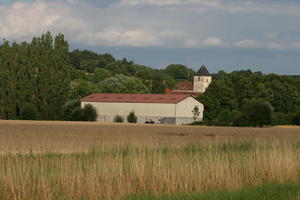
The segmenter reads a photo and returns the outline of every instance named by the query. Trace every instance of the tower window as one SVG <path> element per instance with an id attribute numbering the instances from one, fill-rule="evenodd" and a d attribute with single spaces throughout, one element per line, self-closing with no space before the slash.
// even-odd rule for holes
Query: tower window
<path id="1" fill-rule="evenodd" d="M 201 77 L 198 77 L 198 81 L 201 81 Z"/>

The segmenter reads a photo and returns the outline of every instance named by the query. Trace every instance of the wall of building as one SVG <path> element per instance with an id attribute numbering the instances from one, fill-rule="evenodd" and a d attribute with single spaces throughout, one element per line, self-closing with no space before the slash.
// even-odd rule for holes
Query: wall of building
<path id="1" fill-rule="evenodd" d="M 210 76 L 194 76 L 194 81 L 193 90 L 200 93 L 204 93 L 208 87 L 211 83 L 212 81 L 212 77 Z"/>
<path id="2" fill-rule="evenodd" d="M 159 119 L 163 117 L 165 117 L 170 118 L 175 117 L 175 104 L 171 104 L 149 103 L 123 103 L 103 102 L 82 102 L 81 106 L 84 107 L 84 105 L 89 104 L 93 105 L 97 110 L 98 114 L 98 120 L 96 121 L 105 122 L 113 122 L 114 116 L 119 115 L 123 117 L 125 121 L 127 117 L 130 112 L 134 111 L 136 116 L 138 116 L 138 123 L 145 123 L 145 121 L 149 121 L 150 119 L 156 123 L 160 123 Z"/>
<path id="3" fill-rule="evenodd" d="M 202 121 L 203 119 L 204 105 L 192 97 L 189 97 L 182 101 L 177 104 L 176 105 L 176 124 L 188 124 L 193 122 L 194 120 L 193 109 L 194 111 L 195 106 L 198 106 L 199 110 L 199 115 L 195 120 L 196 121 Z"/>
<path id="4" fill-rule="evenodd" d="M 98 113 L 98 117 L 97 121 L 102 122 L 113 122 L 114 118 L 118 115 L 124 118 L 125 122 L 127 122 L 127 117 L 130 112 L 134 111 L 134 112 L 138 119 L 137 123 L 144 123 L 151 120 L 157 124 L 161 123 L 168 124 L 186 124 L 194 122 L 192 111 L 196 105 L 199 107 L 200 115 L 196 120 L 201 121 L 203 117 L 203 105 L 192 97 L 189 97 L 177 104 L 146 103 L 124 103 L 102 102 L 82 102 L 81 105 L 83 107 L 87 104 L 93 105 L 96 109 Z"/>

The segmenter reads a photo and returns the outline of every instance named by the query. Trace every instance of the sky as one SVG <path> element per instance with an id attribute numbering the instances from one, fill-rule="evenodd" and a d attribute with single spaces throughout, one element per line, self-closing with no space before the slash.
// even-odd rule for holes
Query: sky
<path id="1" fill-rule="evenodd" d="M 266 73 L 273 73 L 291 75 L 300 75 L 300 0 L 294 0 L 161 0 L 28 0 L 0 0 L 0 39 L 20 42 L 25 40 L 29 41 L 34 36 L 38 36 L 48 31 L 54 34 L 63 33 L 68 41 L 71 49 L 86 49 L 101 53 L 110 53 L 118 59 L 125 58 L 139 64 L 150 66 L 156 68 L 163 68 L 170 64 L 182 64 L 196 70 L 204 63 L 210 72 L 215 72 L 222 70 L 227 72 L 244 69 L 249 69 Z"/>

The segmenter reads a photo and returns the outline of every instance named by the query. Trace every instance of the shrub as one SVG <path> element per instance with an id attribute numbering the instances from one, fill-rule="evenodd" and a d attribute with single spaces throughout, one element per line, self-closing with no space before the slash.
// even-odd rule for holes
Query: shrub
<path id="1" fill-rule="evenodd" d="M 130 112 L 130 113 L 127 117 L 128 124 L 129 123 L 137 123 L 137 117 L 135 115 L 134 111 Z"/>
<path id="2" fill-rule="evenodd" d="M 21 112 L 20 117 L 23 120 L 36 120 L 37 118 L 37 113 L 36 109 L 32 104 L 28 103 L 26 103 Z"/>
<path id="3" fill-rule="evenodd" d="M 274 113 L 274 120 L 273 124 L 276 125 L 289 125 L 293 123 L 292 120 L 293 122 L 293 116 L 291 114 L 287 114 L 279 112 L 278 113 Z"/>
<path id="4" fill-rule="evenodd" d="M 81 121 L 82 115 L 82 110 L 80 106 L 80 101 L 78 100 L 74 100 L 67 102 L 63 107 L 62 109 L 63 113 L 63 120 L 72 121 Z"/>
<path id="5" fill-rule="evenodd" d="M 244 114 L 239 114 L 233 122 L 233 126 L 242 127 L 250 126 L 249 120 L 247 116 Z"/>
<path id="6" fill-rule="evenodd" d="M 114 117 L 114 122 L 120 123 L 124 122 L 124 118 L 119 115 L 118 115 Z"/>
<path id="7" fill-rule="evenodd" d="M 293 124 L 298 125 L 300 125 L 300 111 L 298 111 L 294 116 L 292 122 L 293 120 Z"/>
<path id="8" fill-rule="evenodd" d="M 222 126 L 227 126 L 231 125 L 232 120 L 233 122 L 232 118 L 232 114 L 229 110 L 225 109 L 226 110 L 222 110 L 219 115 L 218 118 L 218 120 L 217 125 Z"/>
<path id="9" fill-rule="evenodd" d="M 96 120 L 98 116 L 96 109 L 90 104 L 86 104 L 88 105 L 85 105 L 82 111 L 82 120 L 85 121 L 96 121 Z"/>
<path id="10" fill-rule="evenodd" d="M 71 120 L 69 121 L 82 121 L 83 115 L 83 109 L 80 107 L 78 107 L 73 110 L 73 115 Z"/>
<path id="11" fill-rule="evenodd" d="M 256 99 L 249 101 L 245 106 L 244 112 L 244 116 L 247 116 L 249 124 L 253 126 L 257 126 L 261 127 L 264 125 L 270 125 L 272 122 L 273 108 L 270 103 L 270 102 L 263 101 L 258 99 Z"/>

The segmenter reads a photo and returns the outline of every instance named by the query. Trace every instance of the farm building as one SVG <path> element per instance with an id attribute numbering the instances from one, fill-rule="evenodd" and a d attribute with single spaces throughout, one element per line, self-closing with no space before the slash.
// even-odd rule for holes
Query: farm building
<path id="1" fill-rule="evenodd" d="M 168 124 L 186 124 L 191 123 L 195 121 L 202 121 L 204 108 L 203 104 L 198 101 L 190 95 L 178 94 L 92 94 L 82 99 L 81 100 L 81 106 L 83 107 L 87 104 L 91 104 L 96 108 L 98 115 L 97 121 L 102 122 L 113 122 L 114 118 L 118 115 L 124 118 L 125 122 L 127 121 L 127 117 L 129 113 L 133 111 L 137 117 L 137 123 L 143 123 L 151 121 L 155 123 Z"/>
<path id="2" fill-rule="evenodd" d="M 211 83 L 212 82 L 212 78 L 207 69 L 205 65 L 202 65 L 195 75 L 193 81 L 194 82 L 178 82 L 173 90 L 167 88 L 166 90 L 166 94 L 189 94 L 194 96 L 198 96 L 204 93 L 208 87 Z"/>

